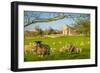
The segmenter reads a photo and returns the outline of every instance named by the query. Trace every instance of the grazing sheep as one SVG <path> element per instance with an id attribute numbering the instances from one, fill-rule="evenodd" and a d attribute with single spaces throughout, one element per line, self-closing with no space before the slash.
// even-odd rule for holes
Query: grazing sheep
<path id="1" fill-rule="evenodd" d="M 69 44 L 68 46 L 68 50 L 69 52 L 73 52 L 80 53 L 81 52 L 81 48 L 76 47 L 76 45 L 74 44 Z"/>
<path id="2" fill-rule="evenodd" d="M 41 41 L 36 41 L 36 47 L 35 45 L 36 51 L 35 49 L 36 54 L 40 57 L 42 57 L 46 55 L 49 55 L 50 53 L 50 47 L 46 44 L 42 44 Z"/>
<path id="3" fill-rule="evenodd" d="M 29 45 L 25 45 L 24 48 L 25 54 L 30 53 L 31 53 L 32 47 L 31 42 Z"/>
<path id="4" fill-rule="evenodd" d="M 82 51 L 81 48 L 76 47 L 74 44 L 69 44 L 65 46 L 60 49 L 59 51 L 63 53 L 66 52 L 74 52 L 78 53 Z"/>
<path id="5" fill-rule="evenodd" d="M 31 43 L 28 44 L 30 45 L 25 45 L 24 47 L 25 49 L 24 50 L 25 54 L 32 54 L 30 53 L 34 52 L 35 48 L 35 45 Z"/>

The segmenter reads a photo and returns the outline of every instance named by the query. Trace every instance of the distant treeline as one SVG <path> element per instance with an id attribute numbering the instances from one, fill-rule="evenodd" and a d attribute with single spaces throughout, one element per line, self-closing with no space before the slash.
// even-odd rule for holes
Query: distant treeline
<path id="1" fill-rule="evenodd" d="M 41 36 L 54 34 L 61 34 L 63 32 L 60 30 L 56 30 L 51 28 L 47 30 L 43 30 L 40 28 L 35 28 L 35 30 L 33 31 L 25 31 L 24 33 L 25 37 L 28 37 Z"/>

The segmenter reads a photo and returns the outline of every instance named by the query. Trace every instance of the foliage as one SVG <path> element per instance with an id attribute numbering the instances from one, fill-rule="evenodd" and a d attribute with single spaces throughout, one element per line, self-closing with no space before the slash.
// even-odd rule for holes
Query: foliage
<path id="1" fill-rule="evenodd" d="M 35 37 L 33 36 L 37 37 L 35 36 L 41 36 L 54 34 L 61 34 L 63 32 L 59 30 L 56 30 L 50 27 L 50 28 L 46 30 L 42 30 L 42 29 L 38 27 L 40 26 L 37 26 L 33 29 L 36 31 L 25 31 L 24 36 L 27 37 Z"/>
<path id="2" fill-rule="evenodd" d="M 90 21 L 89 20 L 85 20 L 79 19 L 75 22 L 77 23 L 74 25 L 74 30 L 79 34 L 86 35 L 90 35 Z"/>

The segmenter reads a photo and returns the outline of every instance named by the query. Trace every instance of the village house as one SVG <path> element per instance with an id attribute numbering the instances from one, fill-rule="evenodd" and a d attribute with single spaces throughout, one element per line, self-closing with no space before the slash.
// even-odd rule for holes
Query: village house
<path id="1" fill-rule="evenodd" d="M 71 26 L 67 25 L 63 25 L 62 34 L 65 35 L 74 35 L 75 33 Z"/>

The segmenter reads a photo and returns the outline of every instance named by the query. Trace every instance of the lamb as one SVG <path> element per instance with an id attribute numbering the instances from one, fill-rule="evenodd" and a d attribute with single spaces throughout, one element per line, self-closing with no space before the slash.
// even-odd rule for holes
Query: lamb
<path id="1" fill-rule="evenodd" d="M 36 41 L 36 48 L 35 46 L 36 49 L 35 50 L 36 54 L 40 57 L 44 57 L 45 55 L 49 55 L 50 53 L 50 46 L 49 46 L 46 44 L 42 44 L 41 41 Z"/>
<path id="2" fill-rule="evenodd" d="M 32 54 L 30 53 L 34 52 L 35 48 L 35 44 L 29 43 L 29 44 L 24 46 L 25 49 L 24 50 L 25 54 Z"/>
<path id="3" fill-rule="evenodd" d="M 68 50 L 69 52 L 73 52 L 80 53 L 81 52 L 81 48 L 79 48 L 74 44 L 69 44 L 68 46 Z"/>
<path id="4" fill-rule="evenodd" d="M 81 48 L 75 47 L 77 46 L 73 44 L 69 44 L 67 45 L 66 45 L 59 50 L 60 52 L 65 53 L 63 52 L 68 52 L 72 53 L 73 52 L 79 53 L 83 50 Z"/>

